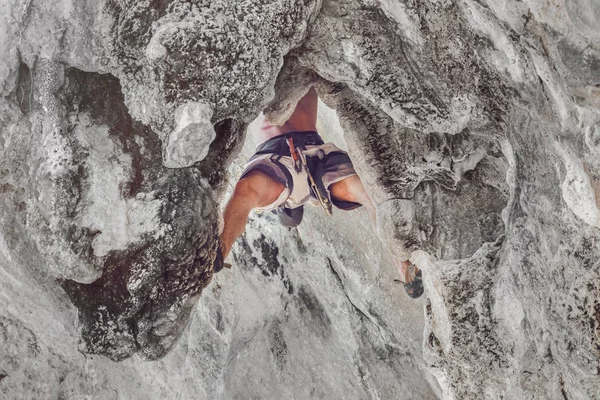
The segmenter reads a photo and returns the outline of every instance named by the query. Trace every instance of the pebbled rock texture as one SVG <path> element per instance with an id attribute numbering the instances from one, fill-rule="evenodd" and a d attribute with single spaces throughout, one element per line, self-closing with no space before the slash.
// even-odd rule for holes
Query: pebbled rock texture
<path id="1" fill-rule="evenodd" d="M 0 4 L 0 269 L 0 390 L 2 398 L 171 398 L 178 392 L 182 398 L 505 398 L 600 399 L 600 6 L 594 0 L 401 0 L 318 0 L 226 1 L 142 0 L 60 1 L 7 0 Z M 269 214 L 251 217 L 248 231 L 234 248 L 234 267 L 211 282 L 219 223 L 218 206 L 255 144 L 248 143 L 239 158 L 246 125 L 263 109 L 271 121 L 285 121 L 297 99 L 313 84 L 332 113 L 322 108 L 320 131 L 326 138 L 345 144 L 379 211 L 378 238 L 371 234 L 362 210 L 326 220 L 313 209 L 299 230 L 284 231 Z M 410 259 L 424 271 L 425 299 L 410 303 L 395 280 L 390 256 Z"/>

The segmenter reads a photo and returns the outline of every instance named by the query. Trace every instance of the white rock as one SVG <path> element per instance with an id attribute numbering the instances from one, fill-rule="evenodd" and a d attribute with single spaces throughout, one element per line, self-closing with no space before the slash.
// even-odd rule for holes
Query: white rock
<path id="1" fill-rule="evenodd" d="M 216 136 L 214 128 L 210 120 L 212 116 L 212 109 L 204 103 L 194 102 L 189 102 L 179 107 L 176 111 L 175 116 L 176 126 L 172 133 L 166 138 L 163 150 L 163 163 L 166 167 L 173 168 L 179 168 L 188 167 L 202 160 L 207 156 L 210 145 Z"/>

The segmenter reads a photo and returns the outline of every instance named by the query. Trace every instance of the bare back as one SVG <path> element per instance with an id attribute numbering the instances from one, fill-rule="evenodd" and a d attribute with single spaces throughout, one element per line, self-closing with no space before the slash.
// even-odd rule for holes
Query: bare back
<path id="1" fill-rule="evenodd" d="M 298 103 L 293 114 L 284 125 L 280 126 L 270 124 L 262 113 L 249 125 L 247 131 L 252 137 L 257 145 L 258 145 L 273 137 L 291 132 L 316 131 L 318 97 L 314 88 L 311 88 L 308 92 Z"/>

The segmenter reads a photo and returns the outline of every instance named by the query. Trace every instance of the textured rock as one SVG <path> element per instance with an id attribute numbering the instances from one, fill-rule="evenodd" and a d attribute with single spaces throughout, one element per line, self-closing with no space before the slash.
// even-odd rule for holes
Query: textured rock
<path id="1" fill-rule="evenodd" d="M 119 359 L 140 350 L 150 358 L 162 356 L 170 348 L 185 325 L 186 311 L 194 304 L 200 290 L 210 280 L 216 222 L 216 203 L 212 200 L 208 183 L 192 170 L 170 171 L 161 167 L 160 142 L 152 131 L 131 119 L 124 105 L 118 82 L 115 78 L 69 69 L 64 75 L 62 87 L 49 85 L 50 78 L 40 84 L 41 110 L 32 111 L 32 115 L 17 115 L 12 129 L 7 130 L 4 161 L 13 171 L 6 178 L 20 179 L 21 189 L 7 183 L 8 192 L 21 192 L 16 208 L 24 215 L 20 222 L 24 224 L 47 264 L 47 273 L 61 280 L 64 288 L 81 311 L 82 333 L 86 350 L 93 353 L 100 352 Z M 46 63 L 38 67 L 45 74 L 63 76 Z M 3 210 L 9 214 L 16 209 L 12 206 Z M 31 125 L 19 121 L 19 117 L 31 121 Z M 170 272 L 174 276 L 165 280 Z"/>
<path id="2" fill-rule="evenodd" d="M 265 3 L 249 1 L 233 2 L 219 2 L 205 1 L 191 2 L 174 0 L 170 1 L 108 1 L 107 7 L 115 24 L 110 39 L 126 95 L 126 100 L 133 117 L 149 124 L 164 135 L 168 132 L 176 109 L 187 102 L 203 101 L 214 111 L 213 122 L 233 117 L 247 119 L 265 106 L 274 95 L 273 85 L 286 53 L 304 38 L 309 21 L 313 19 L 320 5 L 318 1 L 305 1 L 281 0 Z"/>
<path id="3" fill-rule="evenodd" d="M 210 119 L 212 115 L 212 110 L 202 103 L 186 103 L 178 108 L 175 113 L 175 119 L 177 123 L 174 131 L 169 134 L 164 147 L 164 156 L 163 164 L 167 167 L 177 168 L 188 167 L 202 160 L 207 156 L 211 142 L 215 139 L 216 135 Z"/>
<path id="4" fill-rule="evenodd" d="M 184 398 L 505 398 L 600 398 L 600 230 L 600 48 L 600 6 L 592 0 L 459 1 L 250 1 L 117 0 L 40 2 L 9 0 L 1 4 L 0 35 L 0 349 L 0 392 L 3 398 L 170 398 L 176 390 Z M 235 270 L 222 274 L 200 295 L 211 279 L 218 224 L 217 204 L 228 188 L 226 167 L 236 177 L 252 143 L 237 161 L 247 123 L 263 108 L 271 121 L 282 122 L 311 83 L 338 117 L 323 112 L 321 133 L 346 145 L 378 208 L 380 242 L 369 232 L 364 213 L 337 214 L 327 221 L 313 209 L 299 229 L 289 232 L 276 225 L 269 213 L 251 218 L 249 230 L 234 250 Z M 387 254 L 410 259 L 425 271 L 426 300 L 407 303 Z"/>

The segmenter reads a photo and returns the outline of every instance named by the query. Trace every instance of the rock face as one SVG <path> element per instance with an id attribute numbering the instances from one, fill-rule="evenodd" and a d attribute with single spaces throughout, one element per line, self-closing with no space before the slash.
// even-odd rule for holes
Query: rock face
<path id="1" fill-rule="evenodd" d="M 0 390 L 3 398 L 171 398 L 176 389 L 184 398 L 454 398 L 600 398 L 600 5 L 593 0 L 415 1 L 320 0 L 226 1 L 146 0 L 58 1 L 6 0 L 0 22 L 0 260 Z M 235 270 L 211 279 L 218 231 L 218 205 L 227 190 L 227 168 L 234 179 L 253 146 L 248 144 L 238 160 L 246 125 L 262 109 L 272 121 L 284 121 L 310 85 L 315 85 L 322 101 L 335 111 L 335 117 L 323 109 L 323 136 L 345 143 L 379 210 L 378 238 L 370 234 L 364 213 L 337 214 L 330 220 L 311 212 L 298 230 L 284 231 L 268 214 L 252 217 L 247 232 L 234 249 Z M 410 303 L 394 280 L 389 254 L 409 258 L 425 272 L 426 299 Z"/>

